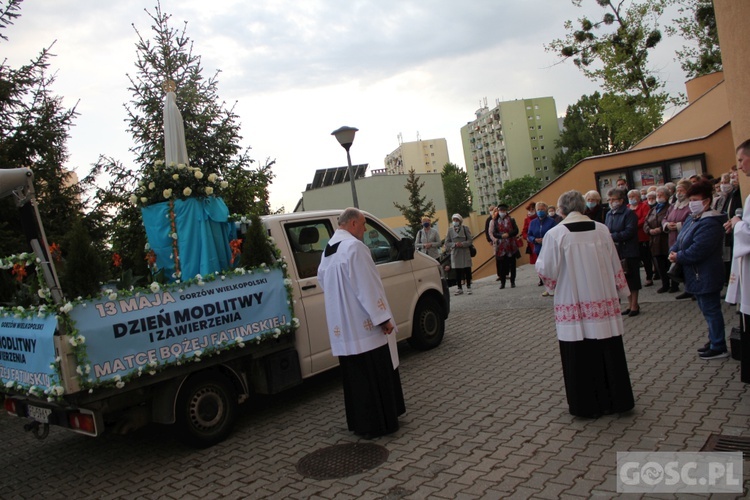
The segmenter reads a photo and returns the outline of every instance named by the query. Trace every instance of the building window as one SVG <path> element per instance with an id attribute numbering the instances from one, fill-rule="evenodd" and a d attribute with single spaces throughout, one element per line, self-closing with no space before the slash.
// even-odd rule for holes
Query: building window
<path id="1" fill-rule="evenodd" d="M 542 156 L 542 159 L 545 160 L 547 159 L 547 156 Z"/>
<path id="2" fill-rule="evenodd" d="M 533 118 L 533 116 L 529 115 L 528 118 L 530 120 L 534 119 Z"/>
<path id="3" fill-rule="evenodd" d="M 538 104 L 537 106 L 536 104 L 534 107 L 535 110 L 538 110 L 539 108 Z"/>
<path id="4" fill-rule="evenodd" d="M 539 140 L 543 140 L 544 138 L 544 136 L 543 135 L 539 135 Z"/>
<path id="5" fill-rule="evenodd" d="M 545 165 L 543 168 L 543 170 L 548 170 L 548 166 Z"/>
<path id="6" fill-rule="evenodd" d="M 540 130 L 542 129 L 542 125 L 538 125 L 537 129 Z"/>
<path id="7" fill-rule="evenodd" d="M 550 179 L 549 176 L 546 176 L 545 179 L 547 181 L 551 180 Z"/>
<path id="8" fill-rule="evenodd" d="M 532 148 L 534 151 L 538 150 L 538 148 L 539 147 L 535 146 Z"/>
<path id="9" fill-rule="evenodd" d="M 530 130 L 534 130 L 535 128 L 533 125 L 529 127 Z"/>
<path id="10" fill-rule="evenodd" d="M 539 161 L 539 157 L 534 157 L 534 161 Z"/>
<path id="11" fill-rule="evenodd" d="M 539 147 L 543 150 L 545 149 L 545 146 L 543 145 Z"/>
<path id="12" fill-rule="evenodd" d="M 536 137 L 532 136 L 531 139 L 532 140 L 536 140 Z"/>
<path id="13" fill-rule="evenodd" d="M 536 171 L 541 171 L 541 168 L 540 167 L 536 167 Z"/>
<path id="14" fill-rule="evenodd" d="M 536 115 L 536 120 L 540 120 L 541 119 L 540 115 Z"/>
<path id="15" fill-rule="evenodd" d="M 528 104 L 526 107 L 527 110 L 530 110 L 531 108 L 530 104 L 529 106 Z"/>

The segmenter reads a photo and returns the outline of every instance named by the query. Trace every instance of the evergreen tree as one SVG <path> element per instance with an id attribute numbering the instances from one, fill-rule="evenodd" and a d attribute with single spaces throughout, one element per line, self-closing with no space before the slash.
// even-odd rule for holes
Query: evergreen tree
<path id="1" fill-rule="evenodd" d="M 274 258 L 274 254 L 267 237 L 267 232 L 258 214 L 252 214 L 249 218 L 249 225 L 243 244 L 241 258 L 241 266 L 245 268 L 259 267 L 263 262 L 267 264 L 273 262 Z"/>
<path id="2" fill-rule="evenodd" d="M 187 22 L 178 30 L 170 25 L 170 15 L 164 13 L 158 1 L 154 13 L 146 11 L 152 22 L 150 40 L 134 27 L 138 38 L 137 45 L 136 75 L 128 75 L 132 100 L 125 105 L 128 115 L 128 129 L 134 140 L 135 169 L 129 169 L 113 158 L 102 156 L 83 183 L 94 193 L 90 201 L 95 220 L 123 258 L 124 268 L 131 264 L 136 275 L 145 273 L 143 250 L 146 239 L 139 211 L 128 202 L 144 169 L 156 161 L 165 159 L 163 119 L 164 85 L 167 80 L 176 84 L 175 95 L 183 118 L 189 163 L 205 172 L 218 172 L 230 185 L 221 195 L 232 214 L 270 213 L 269 188 L 274 176 L 272 171 L 273 161 L 267 160 L 263 166 L 254 169 L 248 148 L 241 145 L 240 125 L 233 105 L 229 108 L 218 96 L 218 72 L 208 79 L 204 78 L 200 56 L 194 55 L 192 42 L 187 35 Z M 105 187 L 98 187 L 102 178 L 107 178 Z"/>
<path id="3" fill-rule="evenodd" d="M 472 210 L 472 196 L 467 172 L 456 165 L 449 162 L 444 165 L 441 176 L 444 192 L 446 207 L 448 214 L 458 213 L 468 217 Z"/>
<path id="4" fill-rule="evenodd" d="M 435 212 L 434 201 L 427 201 L 426 196 L 421 196 L 421 189 L 426 185 L 424 181 L 420 181 L 414 169 L 410 169 L 405 187 L 409 194 L 409 204 L 405 205 L 393 202 L 395 207 L 401 212 L 407 221 L 408 228 L 405 234 L 406 237 L 416 238 L 417 233 L 421 228 L 421 220 L 424 215 L 432 219 Z"/>
<path id="5" fill-rule="evenodd" d="M 101 282 L 105 279 L 105 266 L 100 256 L 101 254 L 92 244 L 90 236 L 81 221 L 77 221 L 73 225 L 65 240 L 69 250 L 63 266 L 60 278 L 62 288 L 68 297 L 73 297 L 93 295 L 99 291 Z"/>
<path id="6" fill-rule="evenodd" d="M 75 109 L 65 109 L 61 97 L 53 95 L 51 89 L 56 78 L 48 74 L 52 46 L 49 45 L 27 64 L 13 69 L 4 60 L 0 65 L 0 165 L 4 168 L 28 167 L 33 170 L 35 178 L 34 184 L 40 213 L 50 242 L 60 241 L 75 219 L 80 216 L 82 207 L 79 201 L 80 187 L 72 182 L 72 173 L 62 168 L 67 158 L 66 142 L 76 114 Z M 8 198 L 0 201 L 0 254 L 7 255 L 28 250 L 24 238 L 17 211 L 12 199 Z M 0 11 L 0 30 L 12 25 L 20 16 L 20 0 L 9 0 Z M 8 37 L 0 31 L 0 38 L 8 42 Z"/>

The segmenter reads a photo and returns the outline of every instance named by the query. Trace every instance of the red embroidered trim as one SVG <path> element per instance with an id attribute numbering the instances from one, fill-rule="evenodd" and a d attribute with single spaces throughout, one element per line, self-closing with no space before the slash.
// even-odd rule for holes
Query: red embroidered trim
<path id="1" fill-rule="evenodd" d="M 547 277 L 543 275 L 539 274 L 539 276 L 546 288 L 553 290 L 556 288 L 557 280 Z"/>
<path id="2" fill-rule="evenodd" d="M 584 302 L 573 304 L 555 304 L 555 321 L 559 323 L 576 322 L 586 320 L 598 320 L 621 316 L 621 312 L 620 303 L 618 298 L 612 298 L 596 301 Z"/>
<path id="3" fill-rule="evenodd" d="M 615 276 L 616 286 L 617 290 L 621 290 L 627 287 L 627 280 L 625 275 L 621 268 L 616 274 Z"/>

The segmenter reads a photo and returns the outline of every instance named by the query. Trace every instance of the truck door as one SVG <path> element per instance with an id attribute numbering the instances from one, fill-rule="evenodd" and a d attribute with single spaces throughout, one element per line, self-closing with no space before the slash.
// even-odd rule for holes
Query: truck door
<path id="1" fill-rule="evenodd" d="M 405 339 L 410 335 L 414 306 L 417 299 L 416 294 L 416 285 L 412 271 L 411 261 L 399 260 L 396 239 L 391 232 L 385 229 L 377 222 L 366 217 L 366 226 L 363 241 L 371 250 L 372 255 L 382 280 L 389 304 L 399 331 L 399 340 Z"/>
<path id="2" fill-rule="evenodd" d="M 331 220 L 327 218 L 285 224 L 285 231 L 291 248 L 299 284 L 301 305 L 305 313 L 303 318 L 298 318 L 306 323 L 306 328 L 308 335 L 309 357 L 300 352 L 301 358 L 303 376 L 330 368 L 337 364 L 337 360 L 331 355 L 325 313 L 325 306 L 322 290 L 318 283 L 317 272 L 323 251 L 334 232 Z"/>

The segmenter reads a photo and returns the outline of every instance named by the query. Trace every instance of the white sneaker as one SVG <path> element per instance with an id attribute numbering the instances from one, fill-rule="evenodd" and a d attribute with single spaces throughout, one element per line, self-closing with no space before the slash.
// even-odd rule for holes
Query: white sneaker
<path id="1" fill-rule="evenodd" d="M 459 289 L 453 294 L 457 296 L 459 295 L 462 295 L 463 294 L 463 290 L 462 289 Z"/>
<path id="2" fill-rule="evenodd" d="M 472 295 L 472 290 L 469 288 L 467 291 L 468 296 L 469 295 Z"/>

